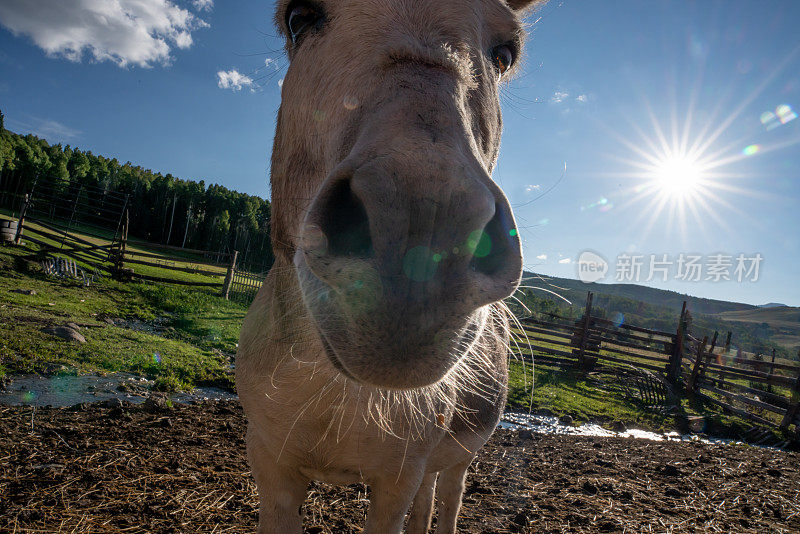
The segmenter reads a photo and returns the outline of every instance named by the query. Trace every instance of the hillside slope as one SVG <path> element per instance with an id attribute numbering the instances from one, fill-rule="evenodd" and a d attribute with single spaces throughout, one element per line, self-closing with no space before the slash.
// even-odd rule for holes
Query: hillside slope
<path id="1" fill-rule="evenodd" d="M 588 291 L 601 295 L 620 297 L 634 300 L 680 312 L 683 302 L 686 301 L 692 313 L 711 315 L 727 312 L 758 310 L 757 306 L 741 303 L 730 302 L 696 297 L 672 291 L 631 284 L 613 284 L 585 283 L 578 280 L 569 279 L 526 272 L 524 276 L 524 285 L 544 288 L 555 292 L 576 304 L 582 303 Z"/>
<path id="2" fill-rule="evenodd" d="M 660 289 L 631 284 L 586 284 L 581 281 L 526 272 L 524 277 L 522 297 L 529 309 L 539 313 L 555 313 L 576 318 L 583 313 L 587 292 L 591 291 L 595 294 L 593 313 L 614 320 L 665 331 L 672 331 L 676 328 L 682 304 L 685 300 L 693 318 L 692 333 L 697 336 L 710 335 L 715 331 L 722 333 L 732 332 L 734 345 L 755 353 L 769 353 L 774 347 L 782 358 L 795 358 L 800 348 L 800 308 L 786 307 L 762 307 L 741 303 L 702 298 Z"/>
<path id="3" fill-rule="evenodd" d="M 760 308 L 753 310 L 747 310 L 724 312 L 717 316 L 727 321 L 742 323 L 750 323 L 770 327 L 774 332 L 770 339 L 774 342 L 795 351 L 800 351 L 800 308 L 796 307 L 782 306 L 780 307 Z"/>

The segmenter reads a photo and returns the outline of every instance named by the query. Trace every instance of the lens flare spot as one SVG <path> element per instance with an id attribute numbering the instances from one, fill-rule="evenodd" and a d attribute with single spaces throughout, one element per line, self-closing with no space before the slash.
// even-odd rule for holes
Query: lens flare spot
<path id="1" fill-rule="evenodd" d="M 492 245 L 490 236 L 485 232 L 481 230 L 474 231 L 468 236 L 466 244 L 468 250 L 472 252 L 473 256 L 480 258 L 488 256 L 491 251 Z"/>
<path id="2" fill-rule="evenodd" d="M 356 109 L 359 105 L 359 99 L 349 95 L 344 97 L 343 104 L 346 110 L 352 111 Z"/>
<path id="3" fill-rule="evenodd" d="M 586 206 L 581 206 L 581 211 L 586 211 L 594 209 L 600 209 L 600 211 L 608 211 L 608 209 L 603 209 L 609 206 L 614 206 L 610 202 L 608 198 L 602 196 L 599 200 L 593 203 Z"/>
<path id="4" fill-rule="evenodd" d="M 760 120 L 763 126 L 769 131 L 786 124 L 796 119 L 798 115 L 789 104 L 781 104 L 776 107 L 775 112 L 770 111 L 766 111 L 760 115 Z"/>
<path id="5" fill-rule="evenodd" d="M 436 253 L 435 253 L 432 258 L 434 262 L 439 263 L 442 259 L 442 254 Z"/>
<path id="6" fill-rule="evenodd" d="M 162 357 L 160 353 L 158 352 L 154 352 L 151 357 L 153 363 L 158 364 L 162 363 Z"/>
<path id="7" fill-rule="evenodd" d="M 612 319 L 613 324 L 617 327 L 621 326 L 624 322 L 624 316 L 625 315 L 620 312 L 615 312 L 613 315 L 611 321 Z"/>
<path id="8" fill-rule="evenodd" d="M 33 391 L 27 391 L 21 395 L 21 401 L 26 404 L 28 404 L 34 402 L 37 396 Z"/>
<path id="9" fill-rule="evenodd" d="M 742 150 L 742 154 L 746 156 L 750 156 L 754 155 L 760 151 L 761 149 L 760 145 L 756 144 L 754 144 L 746 147 Z"/>
<path id="10" fill-rule="evenodd" d="M 513 228 L 509 230 L 509 234 L 511 237 L 515 237 L 519 234 L 518 233 L 517 229 Z"/>
<path id="11" fill-rule="evenodd" d="M 433 259 L 433 255 L 428 247 L 424 246 L 417 246 L 409 250 L 406 254 L 403 261 L 403 270 L 406 276 L 412 280 L 419 282 L 424 282 L 432 279 L 437 269 L 437 263 Z"/>
<path id="12" fill-rule="evenodd" d="M 781 104 L 776 109 L 776 113 L 777 117 L 781 124 L 785 124 L 797 118 L 798 117 L 797 113 L 793 110 L 791 106 L 787 104 Z"/>

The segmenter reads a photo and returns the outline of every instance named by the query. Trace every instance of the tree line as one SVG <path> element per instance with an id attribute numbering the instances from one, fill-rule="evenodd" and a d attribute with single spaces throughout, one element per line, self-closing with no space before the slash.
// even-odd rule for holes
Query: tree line
<path id="1" fill-rule="evenodd" d="M 21 135 L 5 129 L 0 111 L 0 209 L 19 210 L 24 195 L 30 193 L 36 182 L 36 191 L 48 192 L 57 201 L 75 198 L 94 206 L 107 199 L 115 201 L 102 204 L 116 207 L 94 215 L 107 220 L 96 221 L 113 232 L 118 221 L 120 208 L 115 206 L 126 205 L 129 215 L 129 236 L 147 241 L 181 247 L 221 252 L 239 251 L 239 264 L 250 270 L 265 271 L 272 264 L 273 256 L 270 240 L 271 202 L 259 197 L 238 192 L 217 184 L 206 185 L 205 181 L 186 180 L 140 167 L 129 162 L 121 163 L 115 158 L 109 158 L 66 145 L 52 144 L 34 135 Z"/>

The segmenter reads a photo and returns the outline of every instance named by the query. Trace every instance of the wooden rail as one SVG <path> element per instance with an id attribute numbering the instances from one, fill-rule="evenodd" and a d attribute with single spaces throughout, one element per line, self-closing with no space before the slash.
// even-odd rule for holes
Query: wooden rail
<path id="1" fill-rule="evenodd" d="M 721 336 L 717 332 L 701 341 L 689 335 L 688 310 L 683 306 L 676 333 L 670 333 L 628 325 L 616 325 L 604 318 L 590 316 L 592 298 L 588 295 L 585 315 L 578 320 L 550 315 L 543 318 L 530 317 L 521 319 L 522 327 L 531 345 L 530 355 L 524 343 L 519 346 L 524 360 L 545 365 L 587 371 L 599 368 L 614 372 L 631 367 L 651 371 L 696 400 L 716 406 L 758 425 L 786 429 L 793 425 L 800 425 L 800 365 L 740 357 L 729 360 L 731 335 Z M 721 350 L 727 361 L 716 363 Z"/>

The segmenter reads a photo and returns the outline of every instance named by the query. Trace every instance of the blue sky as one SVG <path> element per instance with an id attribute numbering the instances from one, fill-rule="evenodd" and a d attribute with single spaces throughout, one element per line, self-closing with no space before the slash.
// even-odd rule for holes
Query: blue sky
<path id="1" fill-rule="evenodd" d="M 501 158 L 495 176 L 516 209 L 528 270 L 576 278 L 576 263 L 582 251 L 592 250 L 610 263 L 605 282 L 631 278 L 622 266 L 631 261 L 642 263 L 640 282 L 695 295 L 759 304 L 774 301 L 800 306 L 800 119 L 800 4 L 794 0 L 660 1 L 553 0 L 537 16 L 521 74 L 502 89 L 505 129 Z M 10 130 L 31 133 L 184 178 L 215 182 L 242 191 L 267 197 L 268 161 L 286 62 L 271 22 L 273 3 L 146 0 L 142 2 L 87 0 L 5 0 L 0 7 L 0 105 Z M 701 256 L 701 281 L 676 280 L 679 256 Z M 735 281 L 738 254 L 748 261 L 760 254 L 758 280 Z M 726 270 L 733 280 L 715 282 L 708 269 L 717 254 L 731 261 Z M 660 274 L 647 282 L 651 256 L 669 263 L 666 283 Z M 148 11 L 120 13 L 129 4 L 149 7 Z"/>

